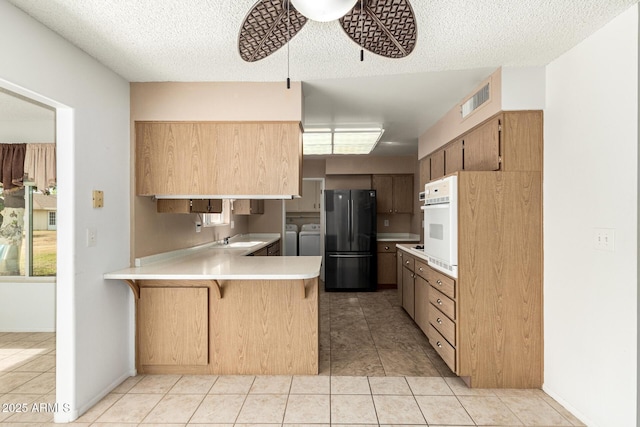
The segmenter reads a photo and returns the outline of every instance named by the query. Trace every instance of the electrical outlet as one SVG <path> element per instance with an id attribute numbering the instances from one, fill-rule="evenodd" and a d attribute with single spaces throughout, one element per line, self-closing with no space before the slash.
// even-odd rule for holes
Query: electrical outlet
<path id="1" fill-rule="evenodd" d="M 202 224 L 198 223 L 195 224 L 195 229 L 196 233 L 197 233 L 201 232 Z"/>
<path id="2" fill-rule="evenodd" d="M 593 228 L 593 240 L 594 248 L 598 250 L 609 251 L 615 251 L 615 230 L 606 228 Z"/>
<path id="3" fill-rule="evenodd" d="M 389 226 L 389 221 L 390 220 L 386 219 L 384 221 L 384 226 L 387 227 Z"/>
<path id="4" fill-rule="evenodd" d="M 230 223 L 230 228 L 233 229 L 234 229 L 234 225 L 235 225 L 233 220 L 231 220 Z"/>
<path id="5" fill-rule="evenodd" d="M 94 227 L 90 227 L 86 229 L 86 246 L 89 247 L 95 247 L 97 244 L 97 229 Z"/>

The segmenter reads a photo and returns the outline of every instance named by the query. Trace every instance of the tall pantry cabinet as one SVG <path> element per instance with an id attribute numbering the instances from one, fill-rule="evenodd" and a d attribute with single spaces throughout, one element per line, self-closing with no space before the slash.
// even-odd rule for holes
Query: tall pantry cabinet
<path id="1" fill-rule="evenodd" d="M 407 311 L 413 316 L 426 311 L 427 323 L 422 320 L 418 323 L 432 345 L 454 372 L 472 387 L 491 388 L 541 388 L 543 379 L 542 222 L 542 164 L 543 132 L 541 111 L 500 112 L 421 160 L 421 171 L 430 172 L 428 178 L 421 173 L 421 179 L 433 180 L 454 173 L 458 174 L 458 278 L 451 278 L 429 268 L 425 278 L 429 286 L 414 290 L 414 307 Z M 447 281 L 452 284 L 446 293 L 443 286 Z"/>

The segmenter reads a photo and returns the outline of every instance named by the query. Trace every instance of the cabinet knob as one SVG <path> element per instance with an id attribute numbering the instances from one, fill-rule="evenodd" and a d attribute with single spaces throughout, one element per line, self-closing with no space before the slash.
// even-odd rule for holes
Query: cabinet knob
<path id="1" fill-rule="evenodd" d="M 438 304 L 441 305 L 442 305 L 442 300 L 438 298 L 437 301 Z"/>
<path id="2" fill-rule="evenodd" d="M 422 267 L 419 267 L 419 271 L 422 271 L 420 272 L 424 271 Z"/>
<path id="3" fill-rule="evenodd" d="M 438 324 L 442 324 L 442 319 L 441 318 L 437 318 L 437 320 L 436 320 Z"/>
<path id="4" fill-rule="evenodd" d="M 440 281 L 439 279 L 435 282 L 439 285 L 442 285 L 441 279 Z"/>
<path id="5" fill-rule="evenodd" d="M 441 348 L 442 346 L 441 342 L 439 341 L 436 342 L 437 347 Z"/>
<path id="6" fill-rule="evenodd" d="M 409 260 L 408 260 L 404 263 L 409 264 Z"/>
<path id="7" fill-rule="evenodd" d="M 385 248 L 384 246 L 385 250 L 389 250 L 390 249 L 389 246 L 385 246 Z"/>
<path id="8" fill-rule="evenodd" d="M 389 211 L 389 213 L 392 213 L 393 212 L 391 208 Z"/>

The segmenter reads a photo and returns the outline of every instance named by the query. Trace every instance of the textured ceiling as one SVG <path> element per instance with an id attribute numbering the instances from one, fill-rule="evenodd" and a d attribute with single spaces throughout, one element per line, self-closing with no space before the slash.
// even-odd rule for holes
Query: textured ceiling
<path id="1" fill-rule="evenodd" d="M 382 117 L 386 137 L 396 139 L 406 136 L 400 132 L 396 135 L 392 129 L 411 129 L 414 154 L 418 128 L 424 129 L 433 123 L 435 111 L 445 113 L 494 69 L 500 66 L 544 66 L 639 0 L 411 0 L 417 23 L 417 43 L 412 54 L 402 59 L 388 59 L 366 52 L 364 62 L 359 62 L 359 47 L 343 32 L 338 21 L 324 23 L 309 21 L 290 43 L 290 78 L 304 82 L 305 104 L 305 123 L 320 121 L 322 117 L 353 115 L 353 109 L 360 109 L 362 123 L 372 116 Z M 237 49 L 239 27 L 255 0 L 8 0 L 130 81 L 284 81 L 287 76 L 287 49 L 281 49 L 263 60 L 253 63 L 242 61 Z M 413 90 L 402 92 L 406 103 L 422 110 L 404 118 L 398 116 L 398 95 L 388 88 L 412 83 Z M 423 90 L 432 90 L 444 85 L 449 89 L 447 93 L 436 95 L 416 90 L 425 79 L 433 82 Z M 362 98 L 362 93 L 379 94 L 368 103 L 353 101 L 354 97 Z M 325 102 L 314 102 L 309 96 L 321 97 Z M 332 111 L 317 111 L 331 105 Z M 399 147 L 397 153 L 406 154 Z M 342 84 L 333 79 L 344 79 Z"/>

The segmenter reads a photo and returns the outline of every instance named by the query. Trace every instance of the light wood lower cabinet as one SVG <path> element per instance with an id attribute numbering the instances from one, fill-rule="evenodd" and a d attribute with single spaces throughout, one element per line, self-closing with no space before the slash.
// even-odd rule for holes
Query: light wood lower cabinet
<path id="1" fill-rule="evenodd" d="M 405 256 L 405 265 L 403 268 L 403 276 L 402 280 L 403 286 L 403 293 L 402 306 L 412 319 L 415 317 L 415 275 L 411 268 L 412 267 L 407 266 L 407 258 Z M 414 264 L 411 262 L 411 266 Z"/>
<path id="2" fill-rule="evenodd" d="M 384 287 L 393 287 L 388 285 L 395 285 L 397 288 L 401 281 L 401 274 L 402 270 L 397 270 L 397 257 L 396 244 L 404 242 L 402 241 L 378 241 L 377 246 L 377 272 L 378 270 L 377 277 L 378 285 Z"/>
<path id="3" fill-rule="evenodd" d="M 318 373 L 319 353 L 319 329 L 318 278 L 303 280 L 186 280 L 182 281 L 162 280 L 139 280 L 134 283 L 141 289 L 137 300 L 136 363 L 139 374 L 314 375 Z"/>
<path id="4" fill-rule="evenodd" d="M 140 361 L 141 365 L 156 366 L 168 365 L 172 366 L 191 365 L 206 366 L 208 362 L 208 287 L 195 287 L 191 288 L 177 287 L 166 287 L 148 288 L 140 288 L 139 314 L 138 321 Z"/>
<path id="5" fill-rule="evenodd" d="M 542 183 L 540 172 L 458 172 L 458 278 L 453 278 L 426 265 L 422 260 L 400 250 L 397 259 L 402 259 L 403 271 L 402 300 L 406 310 L 426 334 L 434 348 L 451 369 L 471 387 L 488 388 L 541 388 L 543 376 L 542 267 Z M 413 313 L 406 305 L 413 297 Z M 412 283 L 414 291 L 409 296 L 410 288 L 405 282 Z M 422 303 L 426 298 L 429 302 L 425 307 Z M 428 287 L 420 280 L 425 278 Z M 425 311 L 428 322 L 425 328 Z"/>

